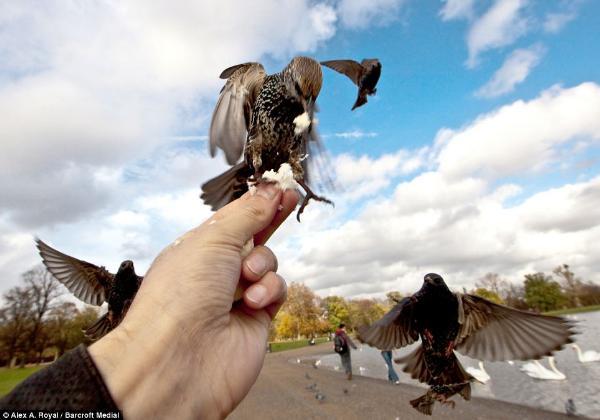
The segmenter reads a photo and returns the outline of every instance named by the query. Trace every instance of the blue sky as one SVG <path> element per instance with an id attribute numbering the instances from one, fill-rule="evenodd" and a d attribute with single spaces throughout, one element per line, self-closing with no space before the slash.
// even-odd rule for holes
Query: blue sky
<path id="1" fill-rule="evenodd" d="M 377 57 L 384 64 L 377 94 L 364 106 L 351 113 L 357 90 L 347 78 L 325 68 L 318 126 L 326 145 L 334 174 L 342 189 L 328 193 L 336 202 L 335 209 L 313 202 L 306 211 L 302 225 L 289 220 L 271 241 L 286 280 L 304 282 L 321 295 L 381 296 L 388 290 L 414 291 L 426 272 L 439 271 L 454 288 L 469 287 L 491 270 L 516 283 L 531 271 L 549 272 L 559 264 L 569 263 L 583 279 L 600 282 L 600 72 L 600 3 L 596 1 L 472 0 L 427 1 L 405 0 L 261 0 L 249 5 L 231 0 L 215 2 L 182 1 L 174 8 L 169 2 L 129 0 L 117 4 L 48 2 L 43 5 L 22 2 L 0 5 L 0 109 L 5 118 L 0 123 L 0 175 L 5 181 L 0 190 L 0 271 L 2 291 L 19 283 L 19 274 L 39 262 L 32 242 L 35 235 L 67 253 L 114 270 L 122 259 L 132 258 L 142 274 L 163 247 L 211 214 L 198 198 L 200 184 L 226 169 L 222 156 L 208 157 L 206 139 L 211 113 L 222 83 L 217 74 L 228 66 L 249 60 L 261 61 L 269 73 L 281 70 L 294 55 L 310 55 L 320 60 Z"/>

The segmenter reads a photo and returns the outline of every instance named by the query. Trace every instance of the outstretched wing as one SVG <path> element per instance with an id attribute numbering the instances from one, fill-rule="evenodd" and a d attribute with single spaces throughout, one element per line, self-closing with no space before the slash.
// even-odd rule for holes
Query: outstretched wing
<path id="1" fill-rule="evenodd" d="M 463 354 L 475 359 L 493 361 L 538 359 L 555 351 L 571 341 L 573 324 L 563 318 L 536 314 L 519 310 L 496 304 L 478 296 L 457 293 L 459 305 L 459 322 L 461 326 L 456 341 L 456 349 Z"/>
<path id="2" fill-rule="evenodd" d="M 212 116 L 209 134 L 209 144 L 211 156 L 215 156 L 217 147 L 223 150 L 230 165 L 234 165 L 242 156 L 254 102 L 263 84 L 266 74 L 263 67 L 260 63 L 245 63 L 228 68 L 221 73 L 220 78 L 227 78 L 227 81 L 222 89 Z"/>
<path id="3" fill-rule="evenodd" d="M 356 85 L 359 85 L 361 75 L 363 71 L 363 67 L 357 62 L 353 60 L 331 60 L 319 63 L 349 77 Z"/>
<path id="4" fill-rule="evenodd" d="M 378 348 L 382 350 L 389 350 L 406 346 L 418 340 L 419 336 L 415 326 L 414 313 L 414 304 L 411 297 L 406 297 L 399 302 L 394 308 L 379 320 L 369 326 L 359 328 L 358 333 L 358 339 L 362 342 Z"/>
<path id="5" fill-rule="evenodd" d="M 79 299 L 88 304 L 99 306 L 106 300 L 106 296 L 114 280 L 114 275 L 108 272 L 104 267 L 100 267 L 82 260 L 69 256 L 49 246 L 39 239 L 36 239 L 36 244 L 44 264 L 48 270 L 56 279 L 62 283 Z"/>

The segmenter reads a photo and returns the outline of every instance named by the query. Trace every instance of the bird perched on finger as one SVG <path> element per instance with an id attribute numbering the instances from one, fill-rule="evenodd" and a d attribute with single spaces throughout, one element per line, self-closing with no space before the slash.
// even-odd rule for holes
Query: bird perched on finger
<path id="1" fill-rule="evenodd" d="M 233 66 L 223 71 L 219 77 L 227 80 L 222 90 L 213 114 L 209 134 L 210 154 L 214 156 L 218 147 L 224 151 L 228 163 L 233 166 L 222 174 L 203 184 L 201 197 L 207 205 L 216 210 L 239 197 L 248 190 L 248 183 L 265 182 L 262 175 L 269 171 L 278 171 L 283 164 L 289 164 L 295 181 L 305 190 L 306 194 L 298 211 L 297 219 L 311 199 L 333 204 L 330 200 L 315 194 L 308 185 L 309 177 L 307 162 L 311 155 L 322 147 L 316 133 L 315 123 L 316 101 L 322 85 L 322 71 L 318 62 L 308 57 L 296 57 L 279 73 L 267 75 L 261 63 L 246 63 Z"/>
<path id="2" fill-rule="evenodd" d="M 132 261 L 126 260 L 121 263 L 116 274 L 112 274 L 102 266 L 97 266 L 88 262 L 67 255 L 51 247 L 39 239 L 36 239 L 36 244 L 43 262 L 48 271 L 70 291 L 76 297 L 83 302 L 92 305 L 99 306 L 106 302 L 108 303 L 108 311 L 91 326 L 84 331 L 86 337 L 95 340 L 99 339 L 117 326 L 125 316 L 141 284 L 143 277 L 137 275 Z"/>
<path id="3" fill-rule="evenodd" d="M 353 60 L 332 60 L 320 62 L 321 64 L 347 76 L 351 80 L 358 86 L 358 96 L 351 110 L 353 110 L 367 103 L 367 95 L 375 95 L 376 91 L 376 86 L 380 77 L 382 66 L 378 59 L 364 59 L 359 63 Z"/>
<path id="4" fill-rule="evenodd" d="M 474 359 L 493 361 L 537 359 L 559 349 L 571 341 L 573 324 L 563 318 L 529 313 L 493 303 L 479 296 L 451 292 L 440 275 L 431 273 L 426 275 L 421 289 L 413 295 L 400 300 L 395 307 L 382 318 L 371 325 L 359 328 L 358 340 L 380 349 L 388 349 L 404 347 L 420 339 L 422 344 L 407 356 L 395 359 L 396 363 L 405 363 L 404 371 L 411 374 L 413 378 L 430 385 L 430 391 L 420 399 L 411 401 L 412 405 L 424 414 L 430 414 L 435 401 L 446 402 L 448 398 L 457 393 L 466 399 L 470 398 L 470 383 L 476 379 L 465 371 L 455 355 L 455 350 Z"/>

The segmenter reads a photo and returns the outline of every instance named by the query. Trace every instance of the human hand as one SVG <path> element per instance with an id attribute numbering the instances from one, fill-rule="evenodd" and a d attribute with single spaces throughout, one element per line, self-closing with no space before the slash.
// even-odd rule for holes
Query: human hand
<path id="1" fill-rule="evenodd" d="M 126 418 L 224 418 L 243 399 L 255 381 L 264 361 L 269 325 L 285 299 L 286 287 L 284 280 L 276 274 L 277 262 L 275 255 L 263 244 L 294 209 L 298 201 L 297 192 L 288 190 L 283 193 L 273 185 L 260 184 L 255 195 L 248 193 L 220 210 L 200 226 L 190 231 L 165 249 L 154 261 L 126 317 L 118 327 L 88 349 L 114 399 Z M 242 300 L 232 305 L 238 280 L 247 287 Z M 243 260 L 241 254 L 244 244 L 254 237 L 255 248 Z"/>

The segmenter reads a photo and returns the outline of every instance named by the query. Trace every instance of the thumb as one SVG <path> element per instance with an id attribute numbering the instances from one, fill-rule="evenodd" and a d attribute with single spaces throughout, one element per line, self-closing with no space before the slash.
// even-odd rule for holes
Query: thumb
<path id="1" fill-rule="evenodd" d="M 241 249 L 247 241 L 267 227 L 273 220 L 276 214 L 282 198 L 282 192 L 276 185 L 268 183 L 263 183 L 256 186 L 256 192 L 248 192 L 238 199 L 232 202 L 215 213 L 206 223 L 213 228 L 213 235 L 209 235 L 209 242 L 215 241 L 221 243 L 225 240 L 230 244 L 237 246 Z"/>

